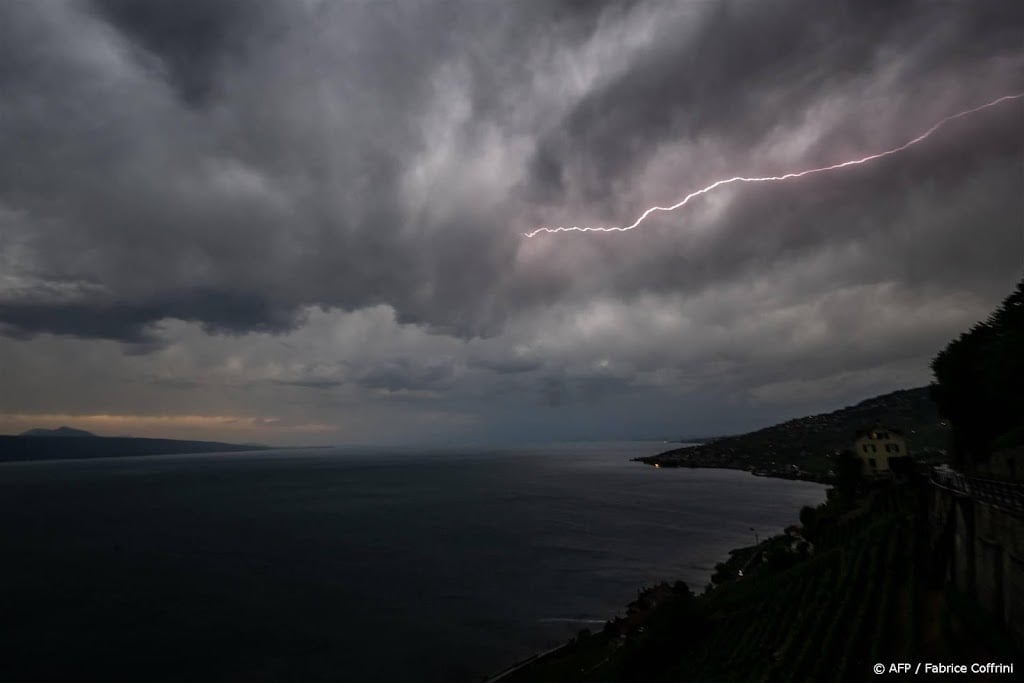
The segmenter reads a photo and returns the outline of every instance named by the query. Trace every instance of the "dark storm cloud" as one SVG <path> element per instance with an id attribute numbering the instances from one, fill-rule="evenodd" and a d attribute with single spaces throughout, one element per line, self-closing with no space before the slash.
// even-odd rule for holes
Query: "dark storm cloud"
<path id="1" fill-rule="evenodd" d="M 973 312 L 942 317 L 943 309 L 998 299 L 1019 265 L 1019 103 L 964 119 L 897 158 L 791 184 L 731 186 L 625 235 L 521 236 L 537 224 L 622 224 L 653 203 L 670 201 L 717 178 L 827 164 L 906 141 L 946 115 L 1024 88 L 1024 4 L 1007 2 L 857 1 L 401 2 L 82 0 L 69 3 L 0 3 L 0 334 L 65 348 L 45 335 L 120 341 L 167 364 L 158 377 L 223 375 L 232 387 L 261 382 L 295 394 L 453 392 L 475 401 L 495 386 L 562 410 L 622 394 L 643 378 L 659 388 L 716 381 L 727 391 L 785 395 L 787 375 L 808 391 L 846 366 L 864 372 L 930 354 L 946 330 Z M 946 328 L 912 317 L 923 308 Z M 205 355 L 210 347 L 224 356 L 223 367 Z"/>
<path id="2" fill-rule="evenodd" d="M 542 364 L 539 360 L 526 358 L 519 358 L 512 357 L 508 358 L 483 359 L 469 362 L 470 367 L 481 368 L 502 375 L 511 375 L 532 372 L 541 368 Z"/>
<path id="3" fill-rule="evenodd" d="M 16 264 L 35 289 L 48 283 L 99 282 L 109 291 L 105 298 L 82 305 L 104 311 L 89 333 L 117 339 L 134 338 L 152 317 L 152 303 L 173 298 L 170 293 L 195 287 L 230 298 L 241 291 L 254 300 L 267 301 L 274 318 L 253 322 L 258 327 L 277 328 L 281 310 L 312 304 L 353 309 L 384 302 L 395 304 L 400 319 L 466 335 L 497 328 L 509 307 L 490 294 L 506 269 L 519 236 L 493 227 L 507 200 L 490 195 L 447 212 L 445 178 L 425 177 L 423 206 L 409 206 L 402 196 L 403 175 L 434 140 L 424 121 L 433 106 L 444 127 L 448 81 L 435 83 L 434 73 L 457 45 L 453 30 L 431 25 L 428 7 L 395 3 L 376 13 L 354 2 L 305 9 L 283 4 L 281 36 L 242 58 L 235 50 L 253 17 L 239 15 L 239 2 L 144 11 L 136 3 L 105 5 L 93 14 L 19 5 L 5 6 L 6 49 L 18 67 L 5 85 L 3 152 L 4 207 L 26 219 L 4 237 L 29 255 Z M 8 328 L 78 333 L 84 325 L 47 323 L 47 318 L 65 315 L 69 303 L 31 301 L 31 312 L 7 295 Z M 241 317 L 226 309 L 224 326 L 209 318 L 210 308 L 189 311 L 167 308 L 165 316 L 202 321 L 211 329 L 236 329 Z M 476 137 L 473 123 L 455 121 L 450 144 L 454 155 L 472 155 Z M 176 101 L 207 95 L 214 78 L 218 95 L 200 112 Z M 424 225 L 420 215 L 437 209 L 447 214 Z M 166 73 L 150 68 L 153 54 L 167 66 Z M 480 11 L 462 21 L 486 26 Z M 117 329 L 117 310 L 124 313 L 123 329 Z M 444 170 L 459 169 L 454 158 Z"/>
<path id="4" fill-rule="evenodd" d="M 271 3 L 259 0 L 147 0 L 143 2 L 132 0 L 92 0 L 100 14 L 141 49 L 152 54 L 184 100 L 191 104 L 203 104 L 211 94 L 223 62 L 228 56 L 242 57 L 241 53 L 252 33 L 259 28 L 259 16 L 266 13 Z"/>
<path id="5" fill-rule="evenodd" d="M 781 0 L 777 2 L 712 2 L 697 31 L 688 26 L 694 18 L 686 15 L 659 28 L 659 35 L 628 69 L 579 100 L 561 125 L 541 139 L 533 164 L 535 191 L 545 198 L 565 181 L 561 160 L 577 159 L 587 167 L 585 195 L 596 201 L 606 196 L 609 187 L 635 164 L 642 164 L 652 150 L 672 139 L 722 138 L 738 148 L 754 143 L 771 130 L 804 116 L 808 105 L 833 88 L 853 87 L 889 59 L 910 59 L 905 77 L 908 88 L 920 73 L 969 60 L 1021 53 L 1024 8 L 1015 3 L 950 3 L 927 0 L 892 2 L 819 2 L 815 0 Z M 672 35 L 693 32 L 693 40 L 672 40 Z M 1024 86 L 1022 78 L 1008 85 Z"/>
<path id="6" fill-rule="evenodd" d="M 1019 183 L 1019 150 L 999 143 L 978 147 L 976 139 L 937 142 L 938 150 L 915 149 L 884 169 L 866 168 L 846 172 L 842 177 L 820 177 L 796 187 L 757 187 L 744 190 L 720 221 L 716 238 L 699 250 L 682 249 L 648 255 L 645 268 L 636 268 L 616 279 L 619 293 L 651 291 L 696 291 L 720 282 L 755 278 L 766 267 L 783 267 L 813 258 L 824 249 L 856 248 L 878 256 L 848 264 L 834 262 L 824 286 L 834 287 L 897 277 L 912 285 L 927 285 L 941 272 L 945 287 L 985 288 L 993 272 L 1011 272 L 1020 262 L 1020 234 L 1012 219 L 1020 203 L 1013 200 Z M 1019 113 L 1009 111 L 991 117 L 993 140 L 1012 139 L 1019 124 Z M 985 235 L 982 241 L 971 239 L 972 230 Z M 952 192 L 958 195 L 957 203 L 945 203 Z"/>
<path id="7" fill-rule="evenodd" d="M 0 303 L 0 324 L 8 326 L 11 333 L 22 335 L 41 332 L 85 338 L 91 337 L 116 340 L 134 344 L 150 344 L 158 340 L 153 326 L 162 319 L 171 318 L 200 323 L 203 329 L 211 333 L 234 334 L 253 331 L 278 332 L 293 328 L 297 317 L 295 310 L 274 310 L 274 303 L 255 294 L 197 290 L 162 294 L 149 300 L 136 302 L 99 302 L 94 304 L 73 302 L 35 304 L 30 302 Z"/>
<path id="8" fill-rule="evenodd" d="M 887 51 L 909 44 L 907 78 L 958 60 L 983 63 L 1010 51 L 1013 31 L 1024 23 L 1024 10 L 941 3 L 834 4 L 803 1 L 671 4 L 567 3 L 513 10 L 502 4 L 498 29 L 482 5 L 389 4 L 378 9 L 358 3 L 308 5 L 231 2 L 142 3 L 100 0 L 75 12 L 18 4 L 5 6 L 6 61 L 20 66 L 5 73 L 5 87 L 14 95 L 4 107 L 3 204 L 26 218 L 10 238 L 29 250 L 35 282 L 101 282 L 108 294 L 84 303 L 4 300 L 5 329 L 136 339 L 163 316 L 199 321 L 212 331 L 282 329 L 297 319 L 287 312 L 308 304 L 353 309 L 385 302 L 395 307 L 399 320 L 458 335 L 495 334 L 510 315 L 565 294 L 570 279 L 589 280 L 573 270 L 521 279 L 513 271 L 521 237 L 509 227 L 522 208 L 513 188 L 492 184 L 463 190 L 481 175 L 464 169 L 508 148 L 508 139 L 531 134 L 530 121 L 509 119 L 507 93 L 522 91 L 537 74 L 516 66 L 518 56 L 578 46 L 647 11 L 659 18 L 645 44 L 568 107 L 557 125 L 546 125 L 525 161 L 527 196 L 552 202 L 569 190 L 621 214 L 613 187 L 640 169 L 660 146 L 683 140 L 719 140 L 726 150 L 743 150 L 776 128 L 798 121 L 810 103 L 871 74 Z M 685 250 L 695 267 L 679 268 L 671 248 L 616 266 L 616 276 L 599 287 L 700 289 L 739 266 L 760 261 L 749 246 L 723 237 L 702 251 Z M 731 210 L 730 225 L 746 225 L 767 214 L 772 197 L 751 192 Z M 497 175 L 516 171 L 514 158 L 496 157 Z M 800 206 L 800 221 L 813 225 L 815 206 Z M 794 239 L 817 245 L 824 237 L 811 231 Z M 870 141 L 853 123 L 834 137 L 852 134 Z M 724 169 L 723 159 L 709 159 L 708 170 Z M 761 245 L 790 252 L 793 245 Z M 203 296 L 175 294 L 200 289 Z"/>
<path id="9" fill-rule="evenodd" d="M 703 16 L 692 40 L 654 39 L 629 68 L 583 96 L 568 113 L 563 124 L 542 136 L 531 164 L 533 184 L 525 195 L 555 205 L 560 197 L 598 207 L 593 225 L 626 224 L 652 202 L 669 203 L 719 177 L 776 173 L 839 161 L 905 142 L 944 116 L 1000 95 L 1023 91 L 1021 35 L 1024 31 L 1024 6 L 1001 3 L 826 3 L 802 2 L 720 3 Z M 586 253 L 560 288 L 623 296 L 651 291 L 696 292 L 773 268 L 786 268 L 843 244 L 873 250 L 884 257 L 836 265 L 825 288 L 898 276 L 925 288 L 941 278 L 946 288 L 965 287 L 991 295 L 1006 284 L 1003 276 L 993 285 L 992 272 L 1011 273 L 1017 263 L 1019 195 L 1015 190 L 1018 147 L 1019 107 L 1009 106 L 948 127 L 926 144 L 883 162 L 786 185 L 743 186 L 716 219 L 716 233 L 699 241 L 686 235 L 703 200 L 694 209 L 652 219 L 630 240 L 598 238 L 578 250 Z M 752 161 L 757 144 L 777 131 L 814 122 L 815 108 L 836 98 L 851 114 L 823 131 L 804 159 L 781 165 Z M 630 183 L 661 150 L 696 140 L 698 153 L 687 151 L 678 167 L 678 185 L 642 202 L 622 201 L 620 189 L 643 184 Z M 854 114 L 866 96 L 877 110 L 888 110 L 885 127 Z M 683 33 L 687 22 L 682 19 L 659 28 L 667 36 Z M 974 226 L 985 226 L 985 243 L 968 236 Z M 800 282 L 788 295 L 797 297 L 809 283 Z"/>
<path id="10" fill-rule="evenodd" d="M 359 374 L 356 381 L 359 386 L 370 389 L 379 389 L 387 391 L 418 390 L 434 390 L 443 388 L 450 383 L 454 370 L 453 365 L 449 362 L 437 362 L 424 365 L 405 360 L 398 360 L 379 365 Z"/>

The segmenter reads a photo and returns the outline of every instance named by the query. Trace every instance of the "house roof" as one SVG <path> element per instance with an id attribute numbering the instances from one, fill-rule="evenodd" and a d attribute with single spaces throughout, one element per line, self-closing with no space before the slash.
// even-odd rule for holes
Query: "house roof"
<path id="1" fill-rule="evenodd" d="M 881 425 L 878 425 L 868 429 L 857 430 L 855 434 L 855 438 L 858 438 L 866 436 L 870 436 L 874 433 L 879 432 L 887 432 L 896 436 L 904 437 L 904 434 L 901 430 Z"/>

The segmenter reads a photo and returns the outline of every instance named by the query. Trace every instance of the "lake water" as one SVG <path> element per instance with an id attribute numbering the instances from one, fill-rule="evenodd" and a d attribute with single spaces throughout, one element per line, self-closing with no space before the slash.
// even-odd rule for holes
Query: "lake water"
<path id="1" fill-rule="evenodd" d="M 824 487 L 812 483 L 761 478 L 726 470 L 657 469 L 628 460 L 666 449 L 662 443 L 548 445 L 507 451 L 379 452 L 334 449 L 0 464 L 0 680 L 76 680 L 130 677 L 140 680 L 244 681 L 476 681 L 532 653 L 556 645 L 586 626 L 594 630 L 636 597 L 639 586 L 680 578 L 699 591 L 730 548 L 753 543 L 752 527 L 762 538 L 796 522 L 800 507 L 824 500 Z"/>

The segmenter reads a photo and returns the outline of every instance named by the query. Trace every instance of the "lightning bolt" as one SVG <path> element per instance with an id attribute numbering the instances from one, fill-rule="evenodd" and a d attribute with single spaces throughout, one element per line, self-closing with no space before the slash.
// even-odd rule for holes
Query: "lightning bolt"
<path id="1" fill-rule="evenodd" d="M 918 136 L 896 147 L 862 157 L 822 167 L 803 170 L 775 176 L 753 177 L 737 176 L 718 180 L 707 186 L 692 192 L 679 201 L 669 206 L 653 206 L 644 210 L 634 222 L 625 226 L 601 227 L 542 227 L 523 234 L 530 239 L 541 233 L 581 232 L 626 232 L 636 228 L 654 212 L 671 212 L 681 208 L 695 198 L 708 193 L 720 187 L 734 183 L 762 183 L 782 181 L 863 164 L 902 152 L 910 147 L 922 142 L 948 123 L 1009 101 L 1024 98 L 1024 93 L 1003 96 L 986 103 L 943 118 Z"/>

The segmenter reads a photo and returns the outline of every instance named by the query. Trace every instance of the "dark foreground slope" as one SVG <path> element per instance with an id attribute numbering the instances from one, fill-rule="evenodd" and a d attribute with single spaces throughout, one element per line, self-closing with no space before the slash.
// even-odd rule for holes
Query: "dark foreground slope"
<path id="1" fill-rule="evenodd" d="M 12 436 L 0 435 L 0 462 L 10 461 L 95 458 L 100 457 L 120 457 L 149 455 L 248 451 L 265 450 L 264 446 L 243 445 L 214 442 L 124 437 L 77 436 L 66 438 L 47 436 Z"/>
<path id="2" fill-rule="evenodd" d="M 906 435 L 911 453 L 921 453 L 945 448 L 948 437 L 948 428 L 940 416 L 926 386 L 878 396 L 830 413 L 800 418 L 742 435 L 720 438 L 701 445 L 673 450 L 638 460 L 662 466 L 716 467 L 747 470 L 771 475 L 820 480 L 826 480 L 836 455 L 843 450 L 851 448 L 855 431 L 880 425 L 900 430 Z"/>
<path id="3" fill-rule="evenodd" d="M 860 681 L 877 679 L 872 667 L 878 662 L 1013 662 L 1018 655 L 1007 635 L 974 608 L 943 588 L 943 563 L 930 549 L 924 482 L 878 488 L 854 505 L 840 508 L 833 502 L 808 515 L 807 544 L 798 536 L 776 538 L 734 555 L 731 567 L 720 567 L 718 586 L 697 597 L 681 586 L 663 586 L 645 592 L 624 617 L 608 623 L 601 633 L 581 635 L 564 648 L 499 679 L 504 683 L 585 682 L 594 683 L 708 681 Z"/>

